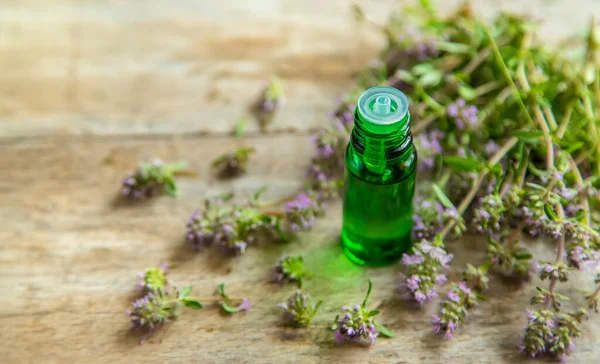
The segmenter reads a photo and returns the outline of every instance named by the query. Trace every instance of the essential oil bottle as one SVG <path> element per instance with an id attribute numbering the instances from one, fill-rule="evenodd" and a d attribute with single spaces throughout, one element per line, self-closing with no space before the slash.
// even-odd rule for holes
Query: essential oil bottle
<path id="1" fill-rule="evenodd" d="M 363 265 L 380 266 L 397 262 L 403 253 L 407 252 L 411 245 L 412 207 L 415 184 L 417 157 L 410 130 L 410 119 L 408 99 L 404 93 L 392 87 L 378 86 L 364 91 L 359 98 L 354 114 L 354 126 L 346 153 L 345 164 L 346 164 L 344 194 L 342 238 L 344 252 L 352 261 Z"/>

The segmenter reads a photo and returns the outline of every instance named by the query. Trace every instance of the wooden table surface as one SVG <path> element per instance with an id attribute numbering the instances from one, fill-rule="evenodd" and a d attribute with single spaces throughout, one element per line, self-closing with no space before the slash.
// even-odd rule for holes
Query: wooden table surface
<path id="1" fill-rule="evenodd" d="M 269 184 L 268 199 L 286 196 L 302 187 L 303 171 L 313 151 L 308 136 L 326 121 L 326 114 L 384 42 L 378 34 L 353 25 L 347 0 L 182 1 L 146 0 L 3 0 L 0 6 L 0 294 L 0 363 L 111 363 L 132 362 L 197 363 L 246 362 L 275 363 L 437 363 L 512 363 L 526 360 L 514 349 L 526 320 L 525 309 L 538 281 L 517 286 L 494 276 L 489 300 L 473 313 L 451 342 L 431 334 L 430 317 L 439 307 L 437 302 L 423 310 L 401 301 L 393 290 L 400 266 L 367 270 L 349 263 L 339 249 L 340 203 L 332 203 L 313 231 L 286 245 L 263 244 L 249 249 L 247 254 L 226 260 L 215 251 L 196 253 L 183 240 L 185 220 L 206 196 L 229 191 L 244 193 Z M 175 263 L 171 277 L 182 285 L 193 284 L 195 295 L 209 296 L 217 283 L 224 281 L 232 292 L 251 298 L 253 310 L 227 318 L 214 308 L 186 312 L 143 344 L 131 333 L 125 312 L 135 296 L 135 273 L 164 261 Z M 269 283 L 272 263 L 283 253 L 301 253 L 316 276 L 305 288 L 325 304 L 310 329 L 296 330 L 281 326 L 281 314 L 275 306 L 295 288 Z M 170 161 L 186 159 L 199 178 L 180 179 L 181 198 L 162 197 L 133 206 L 116 202 L 121 178 L 139 161 L 155 157 Z M 342 304 L 360 302 L 369 276 L 374 282 L 373 300 L 382 302 L 381 321 L 397 333 L 395 340 L 380 339 L 374 347 L 335 346 L 327 327 Z M 502 1 L 502 8 L 529 12 L 547 21 L 542 32 L 551 40 L 583 29 L 590 15 L 600 16 L 598 1 L 512 1 Z M 273 72 L 281 77 L 289 102 L 264 135 L 251 120 L 245 139 L 228 136 L 237 120 L 245 116 L 264 79 Z M 219 183 L 209 168 L 212 159 L 241 145 L 256 147 L 256 158 L 246 177 Z M 600 318 L 591 316 L 572 362 L 600 363 Z M 474 237 L 448 244 L 455 256 L 453 278 L 465 263 L 484 261 L 485 239 Z M 394 1 L 362 1 L 370 18 L 383 22 Z M 575 298 L 572 305 L 581 304 L 579 289 L 591 288 L 589 274 L 559 288 Z M 475 1 L 477 10 L 489 16 L 499 9 L 495 0 Z M 539 241 L 531 245 L 542 257 L 552 255 L 551 245 Z M 442 9 L 457 3 L 449 0 Z"/>

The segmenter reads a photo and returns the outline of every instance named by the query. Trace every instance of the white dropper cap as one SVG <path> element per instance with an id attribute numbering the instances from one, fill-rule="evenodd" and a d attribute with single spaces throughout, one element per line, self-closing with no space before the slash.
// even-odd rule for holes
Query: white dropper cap
<path id="1" fill-rule="evenodd" d="M 371 132 L 379 134 L 384 134 L 388 133 L 404 123 L 400 123 L 408 119 L 408 99 L 404 93 L 395 88 L 387 86 L 377 86 L 368 89 L 361 94 L 358 101 L 358 109 L 359 115 L 367 122 L 363 126 Z"/>

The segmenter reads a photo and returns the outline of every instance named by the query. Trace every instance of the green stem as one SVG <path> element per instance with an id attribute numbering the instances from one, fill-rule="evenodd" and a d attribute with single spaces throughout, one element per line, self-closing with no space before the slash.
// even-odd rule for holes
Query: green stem
<path id="1" fill-rule="evenodd" d="M 571 155 L 567 155 L 567 159 L 574 174 L 576 182 L 576 186 L 581 190 L 584 186 L 583 178 L 580 171 L 575 161 Z M 586 196 L 582 200 L 583 207 L 585 213 L 586 223 L 589 227 L 591 224 L 591 213 L 589 199 L 586 193 Z"/>
<path id="2" fill-rule="evenodd" d="M 515 84 L 505 63 L 500 52 L 497 44 L 492 36 L 488 27 L 484 24 L 481 24 L 484 30 L 490 41 L 493 53 L 497 63 L 505 77 L 512 89 L 513 93 L 517 100 L 522 110 L 531 124 L 534 124 L 533 120 L 522 99 L 520 93 Z"/>
<path id="3" fill-rule="evenodd" d="M 507 241 L 505 248 L 505 251 L 510 252 L 511 252 L 521 232 L 525 227 L 527 224 L 527 220 L 522 220 L 519 224 L 512 232 L 508 238 Z"/>
<path id="4" fill-rule="evenodd" d="M 508 151 L 518 143 L 519 139 L 516 137 L 512 137 L 503 145 L 489 161 L 489 166 L 482 169 L 476 178 L 475 182 L 465 197 L 461 202 L 457 208 L 457 212 L 458 216 L 462 216 L 478 192 L 489 171 L 488 167 L 492 167 L 500 161 Z M 450 220 L 444 227 L 440 234 L 443 240 L 456 224 L 456 220 Z"/>

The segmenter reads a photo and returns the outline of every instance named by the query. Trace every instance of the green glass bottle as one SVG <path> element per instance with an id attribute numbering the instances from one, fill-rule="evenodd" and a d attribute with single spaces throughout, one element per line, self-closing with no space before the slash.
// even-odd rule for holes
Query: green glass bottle
<path id="1" fill-rule="evenodd" d="M 396 262 L 411 247 L 412 206 L 415 184 L 417 157 L 410 130 L 410 115 L 408 109 L 408 98 L 400 91 L 391 87 L 377 86 L 364 91 L 359 98 L 354 116 L 354 126 L 346 154 L 346 165 L 343 213 L 342 242 L 345 253 L 354 262 L 365 265 L 380 266 Z"/>

